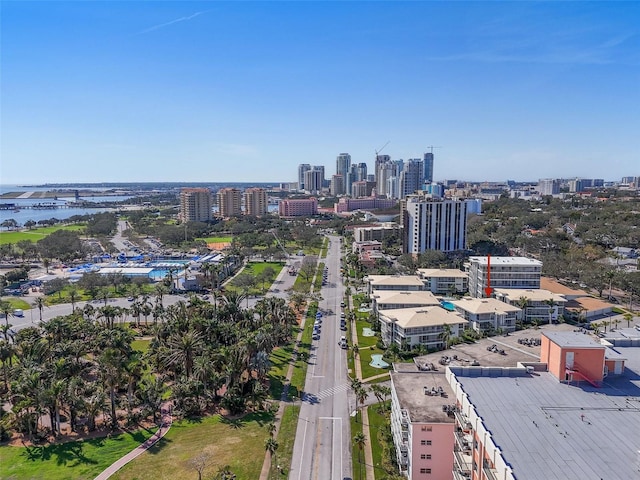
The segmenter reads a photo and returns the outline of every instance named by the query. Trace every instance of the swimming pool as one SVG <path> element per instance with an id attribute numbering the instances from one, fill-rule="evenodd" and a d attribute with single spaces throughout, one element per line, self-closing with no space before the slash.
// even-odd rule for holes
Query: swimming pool
<path id="1" fill-rule="evenodd" d="M 372 356 L 371 354 L 372 360 L 369 365 L 375 368 L 379 368 L 381 369 L 389 367 L 389 364 L 383 360 L 382 359 L 383 355 L 381 354 L 373 354 Z"/>
<path id="2" fill-rule="evenodd" d="M 443 308 L 449 311 L 455 311 L 455 305 L 450 302 L 446 301 L 441 301 L 440 303 Z"/>
<path id="3" fill-rule="evenodd" d="M 161 260 L 159 261 L 152 261 L 147 263 L 146 266 L 154 269 L 149 273 L 149 277 L 154 280 L 162 280 L 168 275 L 170 270 L 174 270 L 173 276 L 175 277 L 179 276 L 186 267 L 190 260 Z"/>

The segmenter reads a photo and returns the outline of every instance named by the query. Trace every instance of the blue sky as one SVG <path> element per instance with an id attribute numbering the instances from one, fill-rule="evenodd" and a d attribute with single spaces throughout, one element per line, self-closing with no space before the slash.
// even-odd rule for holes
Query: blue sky
<path id="1" fill-rule="evenodd" d="M 535 180 L 546 177 L 581 177 L 619 180 L 621 176 L 640 175 L 640 2 L 184 2 L 159 1 L 111 2 L 1 1 L 1 152 L 0 183 L 139 181 L 295 181 L 299 162 L 326 166 L 327 177 L 335 172 L 335 155 L 349 151 L 354 162 L 367 162 L 371 173 L 376 149 L 389 142 L 383 152 L 397 159 L 419 157 L 434 144 L 436 179 L 493 180 Z"/>

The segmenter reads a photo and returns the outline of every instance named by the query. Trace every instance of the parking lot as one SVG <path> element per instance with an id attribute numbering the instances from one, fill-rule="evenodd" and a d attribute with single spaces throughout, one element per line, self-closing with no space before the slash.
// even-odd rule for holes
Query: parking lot
<path id="1" fill-rule="evenodd" d="M 447 366 L 469 366 L 473 365 L 484 366 L 515 367 L 518 362 L 539 362 L 540 352 L 539 340 L 543 331 L 572 331 L 577 327 L 567 324 L 558 325 L 543 325 L 537 329 L 531 328 L 503 335 L 481 339 L 472 344 L 464 343 L 456 345 L 447 350 L 416 357 L 413 362 L 420 368 L 428 368 L 432 365 L 438 370 L 443 370 Z M 442 360 L 446 355 L 447 361 Z M 593 335 L 593 333 L 584 333 L 588 335 Z M 407 367 L 401 367 L 403 371 Z M 498 353 L 502 350 L 504 354 Z M 495 348 L 491 349 L 494 344 Z"/>

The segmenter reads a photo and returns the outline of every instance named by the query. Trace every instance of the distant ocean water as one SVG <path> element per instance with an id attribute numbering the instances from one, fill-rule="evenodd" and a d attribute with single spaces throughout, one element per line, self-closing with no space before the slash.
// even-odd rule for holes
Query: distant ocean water
<path id="1" fill-rule="evenodd" d="M 0 199 L 0 205 L 14 204 L 16 209 L 0 209 L 0 223 L 13 218 L 21 227 L 26 222 L 31 220 L 36 222 L 53 218 L 60 220 L 64 220 L 76 215 L 85 215 L 115 210 L 106 208 L 63 208 L 41 209 L 24 208 L 32 205 L 45 203 L 48 204 L 63 205 L 68 201 L 72 201 L 75 199 L 72 197 L 59 197 L 57 200 L 53 199 L 37 199 L 23 198 Z M 0 194 L 11 192 L 39 192 L 52 190 L 52 187 L 38 187 L 15 185 L 2 184 L 0 187 Z M 102 201 L 114 201 L 125 200 L 131 196 L 104 196 L 102 197 L 87 197 L 86 200 L 99 202 Z"/>
<path id="2" fill-rule="evenodd" d="M 60 197 L 56 200 L 52 199 L 39 199 L 21 198 L 0 199 L 0 205 L 5 204 L 15 205 L 17 209 L 0 209 L 0 223 L 13 218 L 21 227 L 26 222 L 31 220 L 36 222 L 53 218 L 60 220 L 64 220 L 76 215 L 86 215 L 115 210 L 110 208 L 68 208 L 42 209 L 20 208 L 40 203 L 63 205 L 68 201 L 75 200 L 72 196 Z M 94 184 L 73 184 L 38 186 L 22 185 L 0 184 L 0 195 L 9 192 L 39 192 L 57 189 L 76 189 L 100 191 L 118 188 L 119 184 L 110 184 L 98 187 Z M 107 201 L 121 201 L 132 197 L 130 196 L 91 196 L 84 199 L 96 202 Z M 232 185 L 245 186 L 263 186 L 253 183 L 236 183 Z M 271 212 L 277 212 L 279 206 L 270 204 L 267 209 Z M 131 188 L 129 184 L 121 184 L 120 188 Z M 233 184 L 211 184 L 218 187 Z M 164 184 L 173 187 L 178 188 L 178 184 Z"/>

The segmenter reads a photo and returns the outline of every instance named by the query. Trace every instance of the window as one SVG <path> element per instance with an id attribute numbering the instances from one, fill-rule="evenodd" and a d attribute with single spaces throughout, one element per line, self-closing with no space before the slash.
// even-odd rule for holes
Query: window
<path id="1" fill-rule="evenodd" d="M 422 426 L 421 429 L 421 431 L 426 431 L 431 432 L 432 430 L 432 426 Z"/>
<path id="2" fill-rule="evenodd" d="M 429 446 L 432 445 L 432 441 L 430 440 L 421 440 L 421 445 L 425 445 Z"/>
<path id="3" fill-rule="evenodd" d="M 421 474 L 431 474 L 431 469 L 429 468 L 421 468 L 420 471 Z"/>

